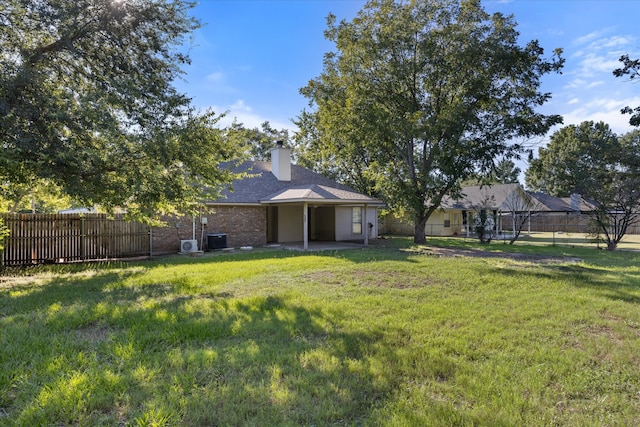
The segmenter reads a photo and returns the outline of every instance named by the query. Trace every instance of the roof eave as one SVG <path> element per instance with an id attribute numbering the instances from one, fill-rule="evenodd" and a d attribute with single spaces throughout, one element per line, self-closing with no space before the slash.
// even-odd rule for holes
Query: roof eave
<path id="1" fill-rule="evenodd" d="M 267 204 L 271 205 L 276 204 L 292 204 L 305 203 L 314 204 L 337 205 L 355 205 L 362 206 L 360 205 L 377 206 L 384 206 L 383 202 L 376 200 L 368 200 L 346 199 L 337 199 L 333 200 L 329 199 L 307 198 L 296 198 L 292 199 L 285 199 L 277 200 L 267 199 L 259 201 L 262 204 Z"/>

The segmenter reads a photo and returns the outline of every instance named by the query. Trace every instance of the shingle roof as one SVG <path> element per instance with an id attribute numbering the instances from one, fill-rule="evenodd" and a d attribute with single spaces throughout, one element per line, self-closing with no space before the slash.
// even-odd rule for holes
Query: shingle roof
<path id="1" fill-rule="evenodd" d="M 369 197 L 355 191 L 314 184 L 297 187 L 289 188 L 268 196 L 261 200 L 265 203 L 274 202 L 313 200 L 322 200 L 326 202 L 334 201 L 335 202 L 344 202 L 348 201 L 359 202 L 370 202 L 373 200 Z"/>
<path id="2" fill-rule="evenodd" d="M 208 202 L 212 204 L 247 204 L 278 203 L 312 201 L 321 201 L 327 203 L 356 203 L 383 204 L 378 200 L 365 195 L 301 166 L 291 164 L 291 181 L 279 181 L 271 172 L 271 162 L 248 161 L 235 166 L 226 165 L 235 173 L 245 173 L 249 176 L 234 181 L 231 186 L 234 191 L 224 191 L 222 198 Z"/>
<path id="3" fill-rule="evenodd" d="M 539 202 L 542 206 L 538 211 L 561 212 L 577 212 L 575 211 L 587 212 L 593 210 L 594 206 L 582 197 L 575 194 L 576 200 L 572 202 L 572 197 L 567 197 L 561 198 L 538 192 L 533 192 L 529 191 L 528 193 Z"/>
<path id="4" fill-rule="evenodd" d="M 444 209 L 472 209 L 480 206 L 491 209 L 499 209 L 510 210 L 509 203 L 506 203 L 510 195 L 517 191 L 524 192 L 520 184 L 496 184 L 488 186 L 474 186 L 462 187 L 462 197 L 458 198 L 445 197 L 440 205 Z M 575 200 L 573 202 L 571 197 L 561 198 L 538 192 L 525 191 L 526 193 L 538 202 L 533 209 L 537 211 L 546 212 L 587 212 L 594 209 L 593 204 L 578 195 L 574 195 Z"/>
<path id="5" fill-rule="evenodd" d="M 442 198 L 441 207 L 445 209 L 472 209 L 481 206 L 487 208 L 499 209 L 503 204 L 510 194 L 522 187 L 516 183 L 514 184 L 499 184 L 480 186 L 472 186 L 462 187 L 461 197 L 457 198 L 448 197 Z"/>

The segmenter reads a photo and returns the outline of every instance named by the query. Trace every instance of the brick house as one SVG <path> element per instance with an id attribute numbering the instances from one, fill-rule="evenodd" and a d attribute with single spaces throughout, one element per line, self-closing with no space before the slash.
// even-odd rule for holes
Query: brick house
<path id="1" fill-rule="evenodd" d="M 153 228 L 152 235 L 152 253 L 174 253 L 179 251 L 182 240 L 196 240 L 198 249 L 207 249 L 209 235 L 225 237 L 227 247 L 252 246 L 257 247 L 272 243 L 287 243 L 300 242 L 306 250 L 311 241 L 361 241 L 366 245 L 369 240 L 378 238 L 378 219 L 377 210 L 383 203 L 303 167 L 291 163 L 291 151 L 280 144 L 272 150 L 272 162 L 248 161 L 232 167 L 234 172 L 245 173 L 247 177 L 234 181 L 231 186 L 232 191 L 225 191 L 222 198 L 204 203 L 198 216 L 167 219 L 167 227 Z"/>

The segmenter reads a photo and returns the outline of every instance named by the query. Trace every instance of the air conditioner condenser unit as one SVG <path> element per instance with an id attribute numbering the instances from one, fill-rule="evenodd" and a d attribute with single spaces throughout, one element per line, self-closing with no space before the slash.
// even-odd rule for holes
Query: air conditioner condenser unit
<path id="1" fill-rule="evenodd" d="M 198 250 L 197 240 L 181 240 L 180 245 L 180 253 L 188 253 L 197 252 Z"/>

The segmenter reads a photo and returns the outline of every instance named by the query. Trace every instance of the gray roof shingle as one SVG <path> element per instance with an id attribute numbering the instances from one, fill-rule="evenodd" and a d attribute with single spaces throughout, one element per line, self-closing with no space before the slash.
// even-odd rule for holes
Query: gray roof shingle
<path id="1" fill-rule="evenodd" d="M 236 180 L 231 185 L 232 191 L 224 190 L 222 198 L 208 202 L 212 204 L 246 204 L 279 203 L 302 201 L 321 201 L 329 203 L 345 203 L 352 202 L 376 204 L 383 204 L 378 200 L 365 195 L 301 166 L 291 164 L 291 181 L 279 181 L 271 172 L 271 162 L 247 161 L 235 166 L 227 165 L 222 167 L 229 167 L 233 172 L 249 174 L 244 178 Z"/>
<path id="2" fill-rule="evenodd" d="M 470 186 L 462 187 L 461 192 L 462 197 L 458 198 L 447 197 L 443 198 L 440 206 L 445 209 L 473 209 L 480 206 L 491 209 L 497 209 L 501 208 L 506 199 L 515 191 L 522 187 L 516 183 L 514 184 L 497 184 L 481 186 Z"/>

